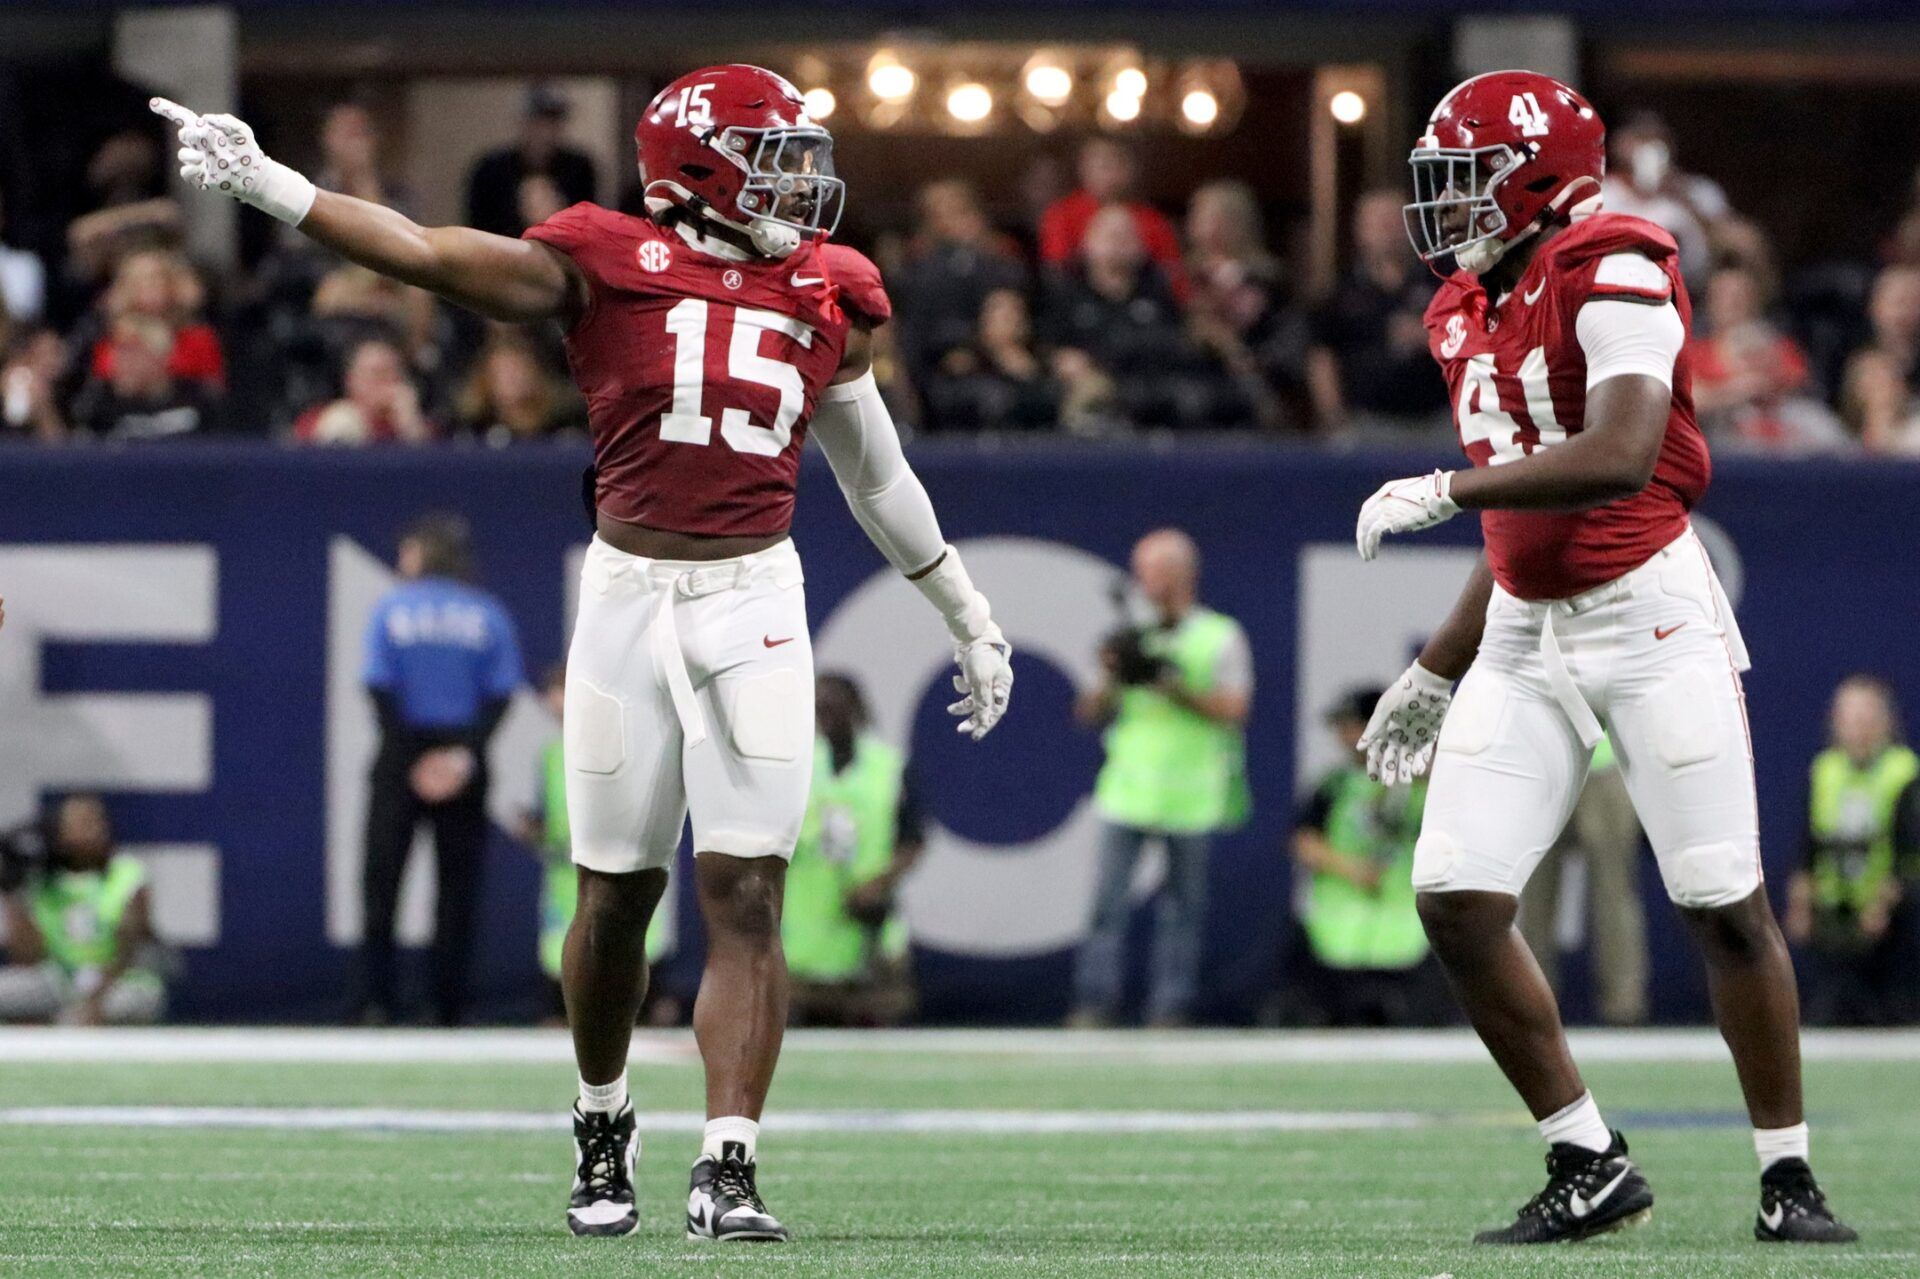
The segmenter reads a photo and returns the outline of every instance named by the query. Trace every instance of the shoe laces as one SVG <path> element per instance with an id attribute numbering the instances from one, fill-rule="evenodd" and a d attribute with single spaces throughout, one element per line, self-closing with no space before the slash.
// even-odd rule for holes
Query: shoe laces
<path id="1" fill-rule="evenodd" d="M 757 1212 L 765 1213 L 765 1205 L 758 1195 L 753 1166 L 740 1160 L 728 1159 L 720 1163 L 714 1179 L 714 1187 L 718 1194 L 750 1206 Z"/>
<path id="2" fill-rule="evenodd" d="M 1828 1215 L 1824 1195 L 1810 1171 L 1795 1169 L 1780 1178 L 1778 1182 L 1770 1187 L 1774 1201 L 1789 1211 L 1813 1216 Z"/>
<path id="3" fill-rule="evenodd" d="M 585 1188 L 596 1193 L 614 1189 L 624 1178 L 624 1153 L 625 1141 L 610 1117 L 589 1116 L 586 1133 L 583 1138 L 579 1176 Z"/>

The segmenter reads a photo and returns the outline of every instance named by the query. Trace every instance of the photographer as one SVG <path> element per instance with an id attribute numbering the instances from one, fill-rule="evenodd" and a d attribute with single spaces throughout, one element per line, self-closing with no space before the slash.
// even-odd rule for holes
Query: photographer
<path id="1" fill-rule="evenodd" d="M 1253 688 L 1250 651 L 1239 623 L 1198 603 L 1199 556 L 1191 537 L 1177 529 L 1161 529 L 1145 536 L 1132 551 L 1132 584 L 1148 616 L 1111 636 L 1102 648 L 1103 679 L 1079 697 L 1075 713 L 1085 726 L 1104 727 L 1106 759 L 1096 784 L 1095 803 L 1105 823 L 1092 927 L 1075 965 L 1075 1008 L 1068 1024 L 1087 1027 L 1111 1024 L 1120 1008 L 1123 945 L 1129 914 L 1128 891 L 1136 862 L 1149 839 L 1166 848 L 1167 877 L 1157 925 L 1147 1011 L 1150 1026 L 1177 1026 L 1189 1021 L 1197 984 L 1201 927 L 1205 916 L 1209 835 L 1243 822 L 1248 812 L 1243 735 Z"/>
<path id="2" fill-rule="evenodd" d="M 0 848 L 0 889 L 4 890 L 8 964 L 0 969 L 0 1021 L 103 1025 L 149 1024 L 160 1020 L 166 991 L 153 963 L 159 955 L 150 920 L 150 894 L 144 865 L 130 856 L 115 853 L 111 825 L 103 801 L 96 795 L 69 795 L 56 807 L 52 821 L 10 833 Z"/>

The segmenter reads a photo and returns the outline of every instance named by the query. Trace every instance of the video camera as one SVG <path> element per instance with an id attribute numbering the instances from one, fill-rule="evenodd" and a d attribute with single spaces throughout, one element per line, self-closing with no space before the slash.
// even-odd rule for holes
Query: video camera
<path id="1" fill-rule="evenodd" d="M 1165 657 L 1147 651 L 1146 639 L 1156 628 L 1140 621 L 1131 599 L 1127 579 L 1116 577 L 1109 587 L 1109 597 L 1121 623 L 1103 639 L 1102 648 L 1114 660 L 1115 676 L 1122 685 L 1138 686 L 1156 683 L 1171 666 Z"/>
<path id="2" fill-rule="evenodd" d="M 54 847 L 47 824 L 38 820 L 0 833 L 0 894 L 15 892 L 32 880 L 43 878 L 48 872 L 53 861 Z"/>

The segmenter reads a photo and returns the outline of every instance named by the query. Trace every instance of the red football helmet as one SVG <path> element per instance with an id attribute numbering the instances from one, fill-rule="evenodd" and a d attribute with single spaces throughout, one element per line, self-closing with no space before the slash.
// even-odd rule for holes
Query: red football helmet
<path id="1" fill-rule="evenodd" d="M 735 64 L 704 68 L 674 80 L 651 101 L 635 131 L 647 207 L 656 214 L 674 206 L 745 235 L 757 250 L 775 257 L 792 251 L 808 236 L 830 234 L 837 225 L 844 198 L 844 183 L 833 176 L 831 135 L 808 117 L 800 92 L 786 79 L 759 67 Z"/>
<path id="2" fill-rule="evenodd" d="M 1491 268 L 1509 246 L 1555 221 L 1564 221 L 1599 192 L 1605 166 L 1605 127 L 1583 96 L 1551 77 L 1520 69 L 1482 74 L 1460 83 L 1439 102 L 1410 157 L 1416 198 L 1404 208 L 1409 236 L 1424 261 L 1451 254 L 1460 268 L 1477 274 Z"/>

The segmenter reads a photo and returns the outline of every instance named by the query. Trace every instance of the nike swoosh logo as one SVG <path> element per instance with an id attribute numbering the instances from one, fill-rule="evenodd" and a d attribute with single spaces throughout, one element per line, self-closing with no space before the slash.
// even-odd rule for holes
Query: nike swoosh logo
<path id="1" fill-rule="evenodd" d="M 763 636 L 763 645 L 767 648 L 771 649 L 791 642 L 796 637 L 786 637 L 778 640 L 768 637 Z"/>
<path id="2" fill-rule="evenodd" d="M 1762 1210 L 1761 1219 L 1770 1231 L 1777 1232 L 1784 1219 L 1785 1214 L 1783 1205 L 1776 1204 L 1769 1210 Z"/>
<path id="3" fill-rule="evenodd" d="M 1683 622 L 1667 628 L 1655 627 L 1654 634 L 1656 641 L 1662 641 L 1684 627 L 1687 623 Z"/>
<path id="4" fill-rule="evenodd" d="M 1523 300 L 1526 305 L 1531 306 L 1538 298 L 1544 289 L 1546 281 L 1542 280 L 1533 290 L 1523 295 Z"/>
<path id="5" fill-rule="evenodd" d="M 808 287 L 825 283 L 825 277 L 816 277 L 808 278 L 795 274 L 790 278 L 790 282 L 793 287 Z"/>
<path id="6" fill-rule="evenodd" d="M 1571 1196 L 1569 1205 L 1572 1213 L 1576 1218 L 1584 1218 L 1609 1197 L 1631 1171 L 1631 1166 L 1622 1169 L 1615 1178 L 1590 1199 L 1584 1199 L 1577 1191 Z"/>

